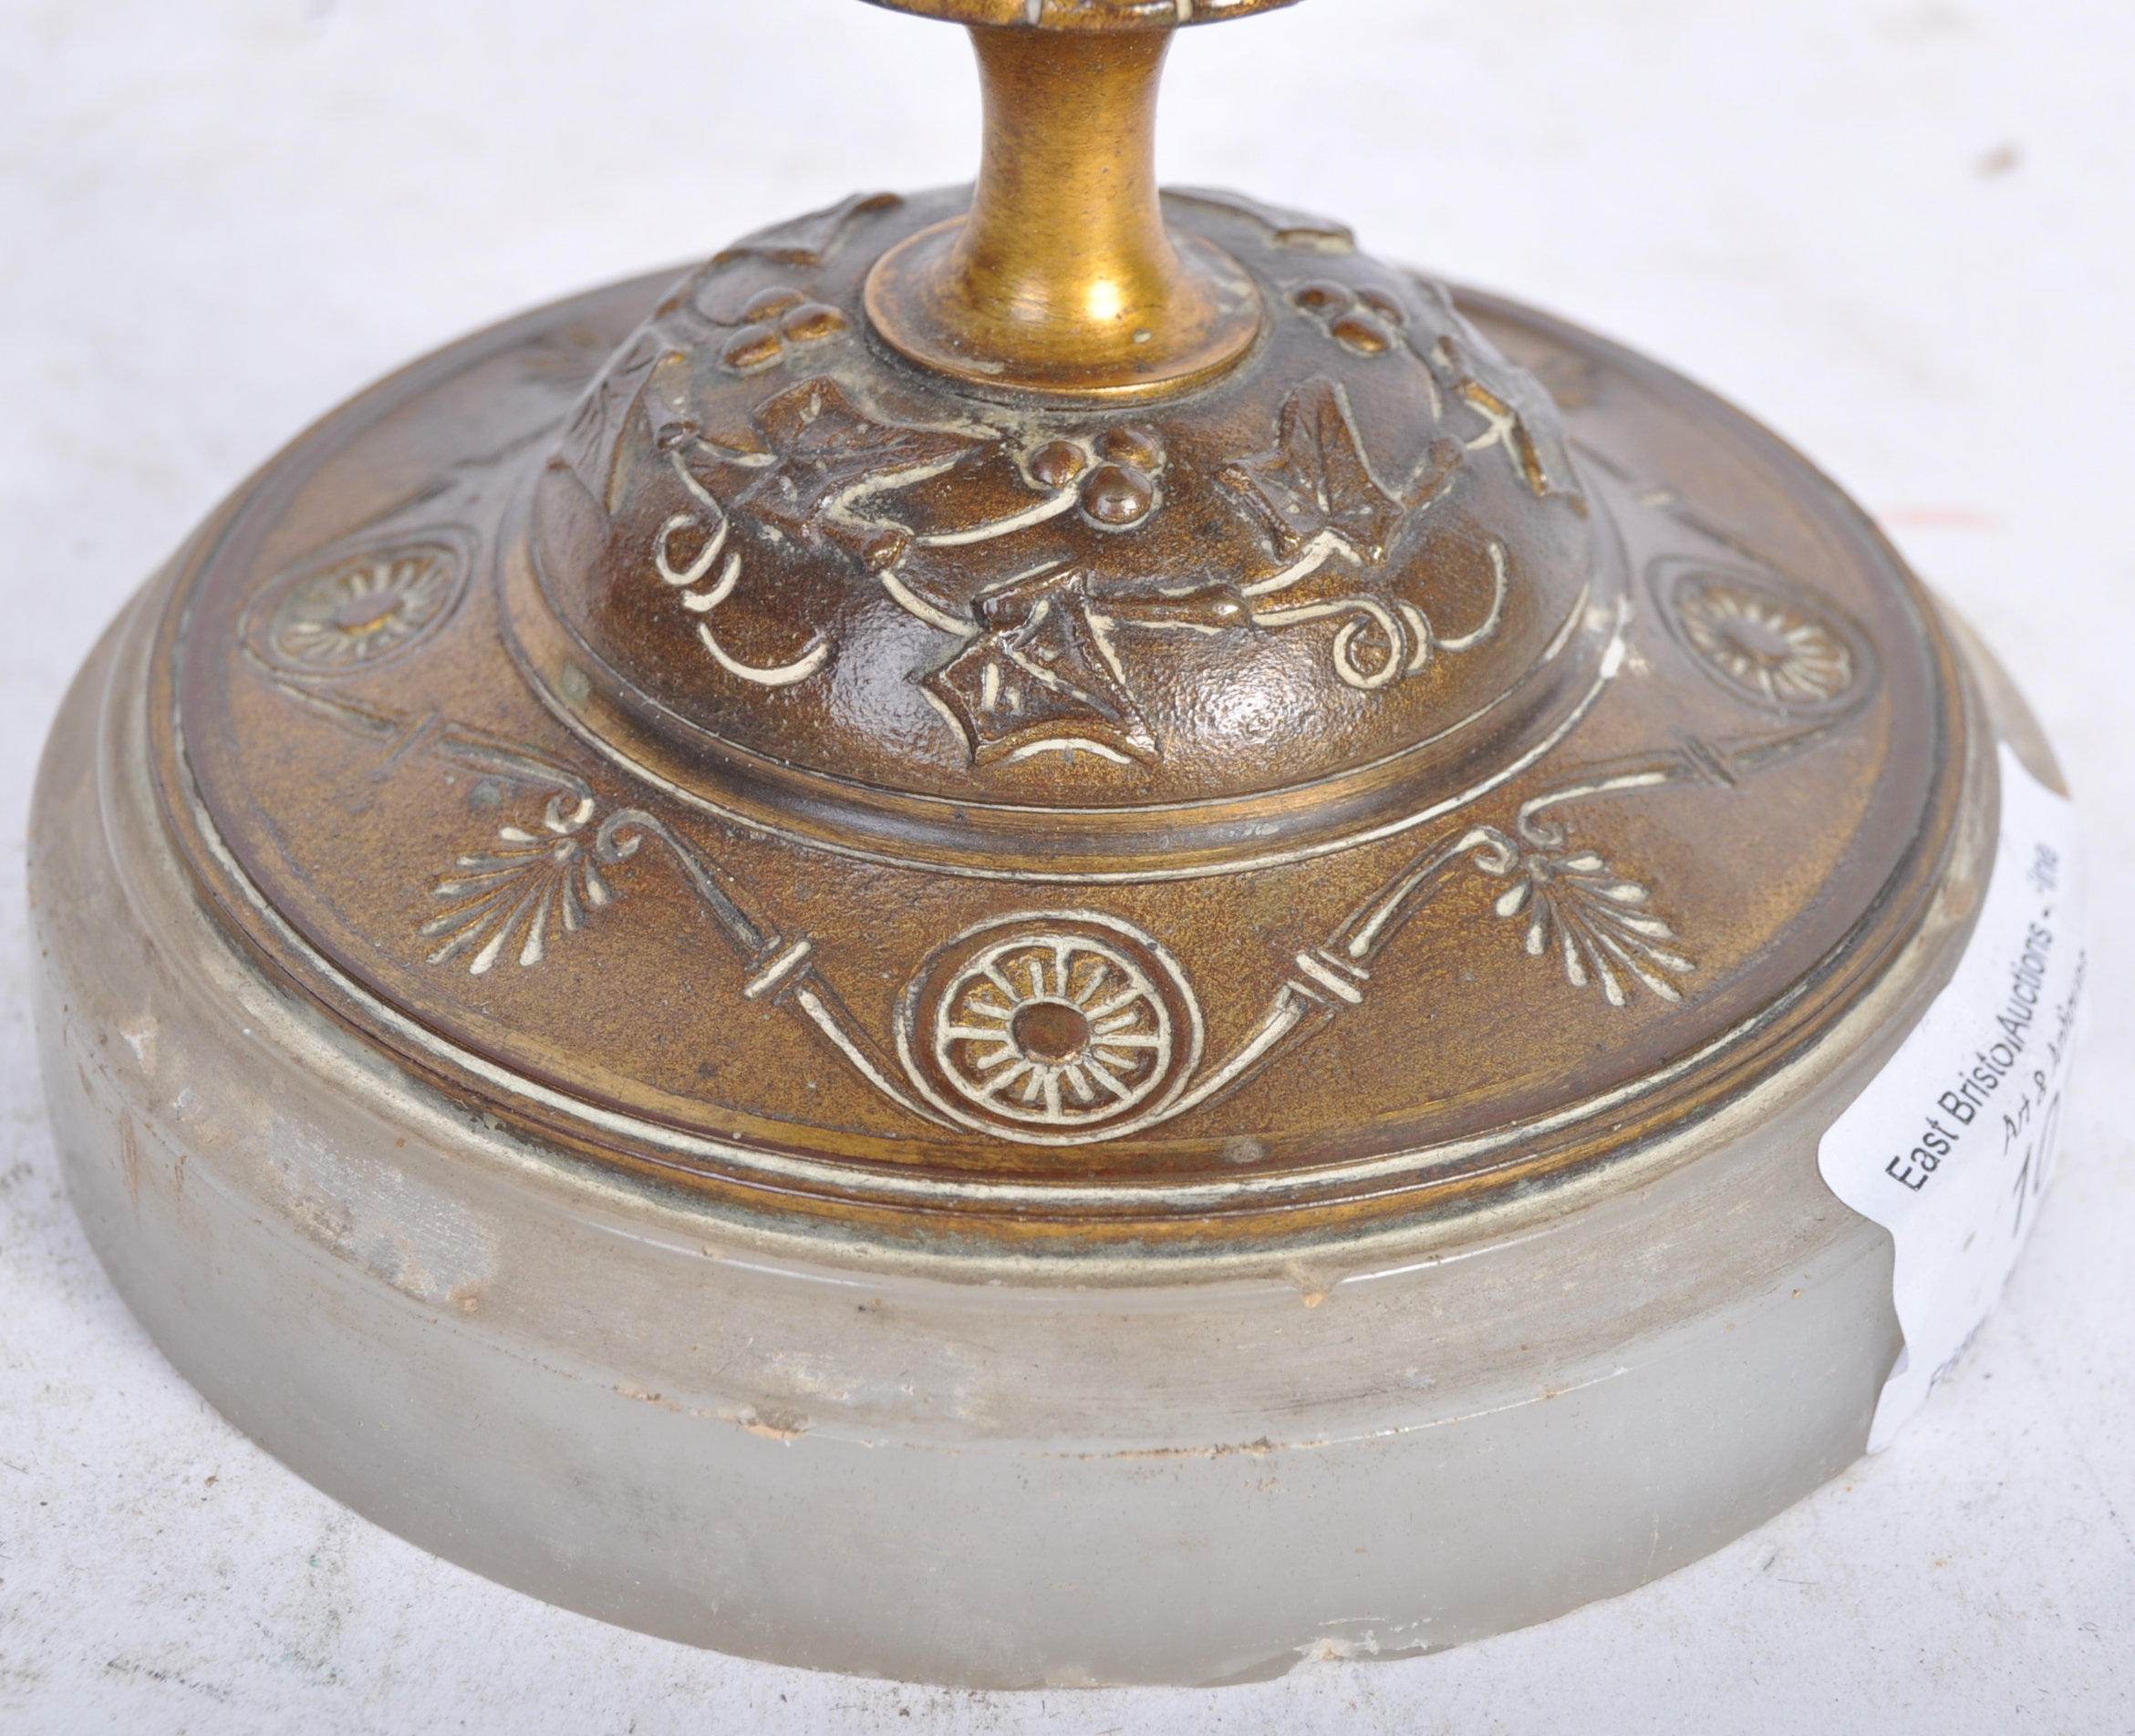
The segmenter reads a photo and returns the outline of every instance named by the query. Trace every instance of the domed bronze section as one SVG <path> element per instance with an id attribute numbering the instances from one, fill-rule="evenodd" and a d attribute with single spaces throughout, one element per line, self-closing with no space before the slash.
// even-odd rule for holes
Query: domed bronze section
<path id="1" fill-rule="evenodd" d="M 969 193 L 863 196 L 741 241 L 680 281 L 604 290 L 466 342 L 359 399 L 294 449 L 193 547 L 167 615 L 150 708 L 170 823 L 226 915 L 298 984 L 388 1052 L 553 1142 L 780 1215 L 1037 1247 L 1274 1245 L 1572 1173 L 1723 1100 L 1842 1013 L 1915 925 L 1947 852 L 1967 741 L 1963 687 L 1933 612 L 1860 515 L 1768 435 L 1675 377 L 1561 324 L 1371 259 L 1339 224 L 1223 194 L 1178 191 L 1162 202 L 1163 233 L 1237 270 L 1258 320 L 1249 351 L 1195 390 L 1123 403 L 990 382 L 918 362 L 870 314 L 886 260 L 966 219 Z"/>
<path id="2" fill-rule="evenodd" d="M 530 670 L 564 714 L 617 754 L 720 808 L 823 844 L 957 870 L 1065 878 L 1167 876 L 1321 851 L 1389 830 L 1530 760 L 1596 693 L 1627 604 L 1622 551 L 1574 472 L 1556 406 L 1455 311 L 1444 289 L 1356 254 L 1343 231 L 1201 194 L 1171 201 L 1175 223 L 1247 263 L 1272 317 L 1252 360 L 1182 404 L 1110 410 L 999 399 L 910 367 L 869 343 L 858 298 L 871 265 L 959 204 L 951 195 L 863 199 L 735 247 L 675 290 L 582 400 L 535 492 L 524 556 L 511 563 L 513 625 Z"/>
<path id="3" fill-rule="evenodd" d="M 1765 434 L 1680 379 L 1555 323 L 1470 295 L 1449 301 L 1346 253 L 1301 254 L 1301 283 L 1401 294 L 1385 351 L 1351 357 L 1327 329 L 1342 294 L 1284 285 L 1285 356 L 1220 400 L 1269 424 L 1235 461 L 1210 424 L 1147 417 L 1009 422 L 980 399 L 953 418 L 844 333 L 746 374 L 729 369 L 699 305 L 723 279 L 836 307 L 837 247 L 811 267 L 792 237 L 757 242 L 677 290 L 627 284 L 517 322 L 409 373 L 321 428 L 198 544 L 163 629 L 158 759 L 170 822 L 227 915 L 296 981 L 392 1053 L 556 1142 L 789 1216 L 832 1214 L 942 1235 L 1269 1244 L 1562 1173 L 1714 1103 L 1826 1027 L 1911 930 L 1941 863 L 1962 767 L 1963 691 L 1921 599 L 1863 521 Z M 945 466 L 856 525 L 817 518 L 778 484 L 807 437 L 855 431 Z M 996 588 L 920 589 L 911 546 L 939 525 L 981 528 L 1064 499 L 1048 520 L 963 548 L 1033 539 L 1081 577 L 1052 588 L 1004 559 Z M 1416 446 L 1458 442 L 1450 483 L 1418 513 L 1398 456 L 1370 459 L 1385 558 L 1339 504 L 1393 414 L 1367 393 L 1378 367 L 1415 382 Z M 1406 345 L 1416 329 L 1456 336 L 1506 411 L 1486 416 Z M 1113 753 L 1028 746 L 985 670 Z M 1107 466 L 1150 480 L 1145 529 L 1106 526 L 1083 492 Z M 874 204 L 813 226 L 855 235 L 845 283 L 921 209 Z M 1175 520 L 1235 562 L 1135 570 L 1134 542 Z M 1295 544 L 1341 550 L 1288 588 L 1247 594 L 1279 565 L 1292 502 L 1313 516 Z M 1273 718 L 1264 751 L 1228 750 L 1207 719 L 1217 703 Z M 1557 431 L 1534 380 L 1556 383 L 1562 439 L 1526 460 L 1509 407 Z M 842 678 L 902 721 L 877 741 L 836 700 Z M 1197 613 L 1175 633 L 1112 600 L 1163 597 Z M 1587 512 L 1548 466 L 1575 451 Z M 1108 826 L 1139 853 L 1099 853 Z"/>

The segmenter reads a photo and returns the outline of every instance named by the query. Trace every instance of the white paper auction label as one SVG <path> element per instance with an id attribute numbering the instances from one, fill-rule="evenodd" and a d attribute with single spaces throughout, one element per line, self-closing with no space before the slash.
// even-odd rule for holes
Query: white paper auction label
<path id="1" fill-rule="evenodd" d="M 1999 842 L 1983 911 L 1954 976 L 1885 1068 L 1825 1134 L 1818 1153 L 1822 1177 L 1842 1202 L 1891 1231 L 1895 1244 L 1894 1303 L 1906 1344 L 1883 1389 L 1871 1430 L 1870 1451 L 1883 1449 L 1957 1359 L 2002 1292 L 2053 1173 L 2071 1049 L 2085 977 L 2078 842 L 2072 804 L 2031 776 L 2006 745 L 2000 748 L 2002 801 Z"/>

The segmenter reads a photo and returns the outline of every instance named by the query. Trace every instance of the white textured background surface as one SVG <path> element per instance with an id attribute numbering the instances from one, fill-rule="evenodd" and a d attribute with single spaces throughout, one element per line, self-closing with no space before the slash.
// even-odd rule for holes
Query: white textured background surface
<path id="1" fill-rule="evenodd" d="M 46 1131 L 24 1005 L 23 831 L 35 754 L 65 681 L 119 603 L 223 492 L 318 411 L 409 356 L 517 307 L 690 253 L 853 189 L 962 179 L 976 138 L 973 86 L 957 32 L 829 0 L 0 0 L 0 1729 L 37 1731 L 2130 1731 L 2135 1721 L 2135 1168 L 2117 1097 L 2135 1059 L 2135 927 L 2119 878 L 2135 850 L 2129 750 L 2135 710 L 2135 7 L 2120 0 L 1325 0 L 1182 40 L 1168 87 L 1163 172 L 1345 215 L 1376 250 L 1517 294 L 1656 352 L 1762 415 L 1847 481 L 2003 653 L 2049 724 L 2084 801 L 2094 859 L 2095 1023 L 2058 1185 L 2002 1311 L 1897 1447 L 1702 1566 L 1540 1628 L 1408 1663 L 1306 1667 L 1280 1682 L 1214 1693 L 968 1695 L 818 1677 L 680 1649 L 540 1606 L 428 1557 L 324 1499 L 233 1433 L 166 1365 L 110 1291 L 64 1202 Z"/>

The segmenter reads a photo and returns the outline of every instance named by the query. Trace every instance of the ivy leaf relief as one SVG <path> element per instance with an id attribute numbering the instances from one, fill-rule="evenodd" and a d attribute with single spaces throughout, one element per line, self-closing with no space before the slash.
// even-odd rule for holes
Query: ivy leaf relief
<path id="1" fill-rule="evenodd" d="M 857 408 L 835 381 L 823 377 L 803 382 L 767 399 L 752 415 L 758 439 L 731 442 L 735 451 L 768 450 L 770 463 L 761 465 L 731 504 L 808 544 L 826 534 L 846 544 L 894 529 L 856 511 L 865 499 L 942 473 L 970 453 L 995 445 L 995 436 L 884 423 Z"/>
<path id="2" fill-rule="evenodd" d="M 1340 388 L 1322 377 L 1298 386 L 1280 410 L 1273 449 L 1226 467 L 1221 478 L 1271 535 L 1279 554 L 1288 560 L 1332 539 L 1361 563 L 1380 563 L 1409 509 L 1373 475 Z"/>
<path id="3" fill-rule="evenodd" d="M 1113 619 L 1093 608 L 1083 573 L 1073 569 L 1028 580 L 980 598 L 976 607 L 983 628 L 948 662 L 922 679 L 923 689 L 957 723 L 977 764 L 1027 758 L 1048 752 L 1085 753 L 1120 764 L 1156 759 L 1156 742 L 1133 698 L 1109 633 Z"/>

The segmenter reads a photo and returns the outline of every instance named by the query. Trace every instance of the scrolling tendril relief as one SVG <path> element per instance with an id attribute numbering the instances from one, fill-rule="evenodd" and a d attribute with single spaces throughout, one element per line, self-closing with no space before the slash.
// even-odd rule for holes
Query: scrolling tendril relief
<path id="1" fill-rule="evenodd" d="M 1549 396 L 1469 326 L 1438 285 L 1403 277 L 1377 289 L 1313 280 L 1276 290 L 1290 331 L 1322 331 L 1340 354 L 1315 365 L 1302 338 L 1285 336 L 1289 386 L 1269 385 L 1264 442 L 1180 459 L 1178 427 L 1145 416 L 1011 412 L 966 399 L 953 415 L 916 418 L 880 407 L 885 390 L 824 267 L 897 201 L 856 199 L 742 243 L 676 292 L 582 398 L 557 451 L 627 541 L 615 558 L 677 599 L 681 624 L 724 681 L 765 698 L 827 677 L 853 625 L 793 588 L 795 572 L 868 585 L 944 640 L 909 677 L 974 767 L 1054 753 L 1127 765 L 1164 760 L 1166 726 L 1148 692 L 1214 675 L 1236 636 L 1318 632 L 1337 690 L 1369 698 L 1498 640 L 1523 574 L 1519 535 L 1479 532 L 1452 599 L 1427 594 L 1446 576 L 1410 561 L 1420 525 L 1439 523 L 1464 477 L 1501 458 L 1533 507 L 1554 496 L 1584 506 Z M 1398 457 L 1371 450 L 1344 377 L 1380 351 L 1417 371 L 1395 397 L 1409 408 L 1376 437 Z M 671 500 L 641 521 L 621 510 L 663 480 Z M 1203 558 L 1213 518 L 1230 521 L 1220 561 Z M 1260 221 L 1268 214 L 1196 194 L 1187 201 Z M 1269 231 L 1280 248 L 1298 244 L 1291 227 Z"/>
<path id="2" fill-rule="evenodd" d="M 1282 1053 L 1365 1001 L 1383 953 L 1451 884 L 1469 874 L 1500 886 L 1488 909 L 1517 934 L 1526 956 L 1552 963 L 1565 984 L 1622 1008 L 1641 991 L 1672 1006 L 1684 998 L 1696 963 L 1645 884 L 1570 837 L 1557 815 L 1571 804 L 1699 784 L 1729 788 L 1819 746 L 1832 725 L 1817 722 L 1723 740 L 1695 739 L 1566 780 L 1520 804 L 1508 826 L 1470 823 L 1442 833 L 1319 945 L 1300 949 L 1248 1033 L 1220 1062 L 1201 1065 L 1205 1017 L 1189 973 L 1155 936 L 1106 914 L 1083 910 L 1014 912 L 946 942 L 911 976 L 886 1041 L 863 1030 L 823 981 L 824 949 L 814 936 L 786 939 L 748 909 L 746 892 L 698 846 L 642 809 L 620 808 L 599 819 L 591 794 L 552 795 L 536 824 L 501 826 L 492 845 L 463 854 L 432 891 L 447 910 L 421 925 L 432 961 L 485 973 L 510 957 L 525 968 L 543 964 L 558 935 L 575 935 L 623 901 L 613 871 L 654 840 L 747 961 L 742 997 L 792 1007 L 819 1029 L 869 1086 L 913 1114 L 1032 1143 L 1081 1143 L 1140 1132 L 1228 1094 Z M 907 1082 L 885 1057 L 894 1047 Z"/>
<path id="3" fill-rule="evenodd" d="M 381 662 L 419 647 L 472 555 L 470 533 L 445 523 L 362 539 L 266 586 L 240 627 L 253 665 L 295 704 L 377 748 L 385 770 L 429 758 L 543 799 L 534 819 L 506 822 L 436 879 L 419 934 L 429 964 L 485 975 L 508 963 L 532 970 L 627 904 L 627 870 L 651 842 L 740 955 L 742 998 L 787 1008 L 811 1024 L 870 1089 L 917 1119 L 1029 1143 L 1071 1144 L 1128 1137 L 1215 1101 L 1366 998 L 1393 940 L 1452 884 L 1470 877 L 1498 887 L 1487 908 L 1570 987 L 1623 1008 L 1641 994 L 1678 1004 L 1697 970 L 1692 949 L 1656 906 L 1645 880 L 1570 837 L 1560 817 L 1571 806 L 1690 786 L 1733 788 L 1828 741 L 1866 698 L 1873 656 L 1859 628 L 1776 574 L 1686 558 L 1658 562 L 1653 582 L 1673 636 L 1721 688 L 1771 716 L 1778 726 L 1725 739 L 1684 738 L 1670 747 L 1569 774 L 1518 805 L 1507 823 L 1461 823 L 1435 838 L 1321 942 L 1298 950 L 1245 1035 L 1218 1061 L 1204 1059 L 1205 1015 L 1189 971 L 1156 936 L 1105 913 L 1081 909 L 1014 912 L 944 942 L 915 968 L 886 1034 L 865 1030 L 822 976 L 826 948 L 814 936 L 785 937 L 755 909 L 753 895 L 700 844 L 639 806 L 606 810 L 586 777 L 523 746 L 435 716 L 411 717 L 349 690 Z M 404 610 L 410 624 L 392 641 L 357 638 L 363 655 L 317 653 L 321 632 L 364 636 Z"/>
<path id="4" fill-rule="evenodd" d="M 1373 467 L 1342 386 L 1323 377 L 1306 381 L 1282 402 L 1269 449 L 1225 466 L 1218 478 L 1225 498 L 1263 532 L 1270 557 L 1260 573 L 1173 577 L 1159 568 L 1122 579 L 1071 559 L 1021 561 L 1017 540 L 1059 519 L 1112 534 L 1135 532 L 1165 507 L 1168 455 L 1160 431 L 1129 425 L 1047 437 L 1022 448 L 1003 432 L 894 425 L 870 415 L 836 380 L 819 377 L 782 389 L 757 407 L 748 434 L 712 439 L 684 418 L 662 423 L 655 439 L 689 502 L 661 522 L 648 553 L 650 573 L 677 594 L 705 652 L 726 675 L 765 690 L 793 686 L 823 673 L 835 648 L 820 628 L 777 663 L 747 663 L 720 636 L 715 617 L 745 581 L 749 560 L 732 537 L 738 521 L 766 526 L 785 544 L 832 544 L 855 555 L 897 607 L 953 640 L 920 685 L 977 764 L 1052 750 L 1152 760 L 1162 751 L 1118 648 L 1120 634 L 1208 636 L 1329 624 L 1331 670 L 1348 689 L 1369 694 L 1487 643 L 1498 632 L 1513 577 L 1503 541 L 1487 542 L 1490 593 L 1477 617 L 1447 633 L 1388 584 L 1388 557 L 1410 516 L 1427 512 L 1470 458 L 1471 448 L 1447 437 L 1434 440 L 1410 475 L 1391 485 Z M 897 491 L 965 466 L 1008 460 L 1026 497 L 991 519 L 916 532 L 889 510 Z M 943 598 L 919 570 L 926 554 L 945 549 L 998 561 L 1007 572 L 964 610 Z M 1356 575 L 1350 584 L 1310 586 L 1307 582 L 1338 573 Z"/>

